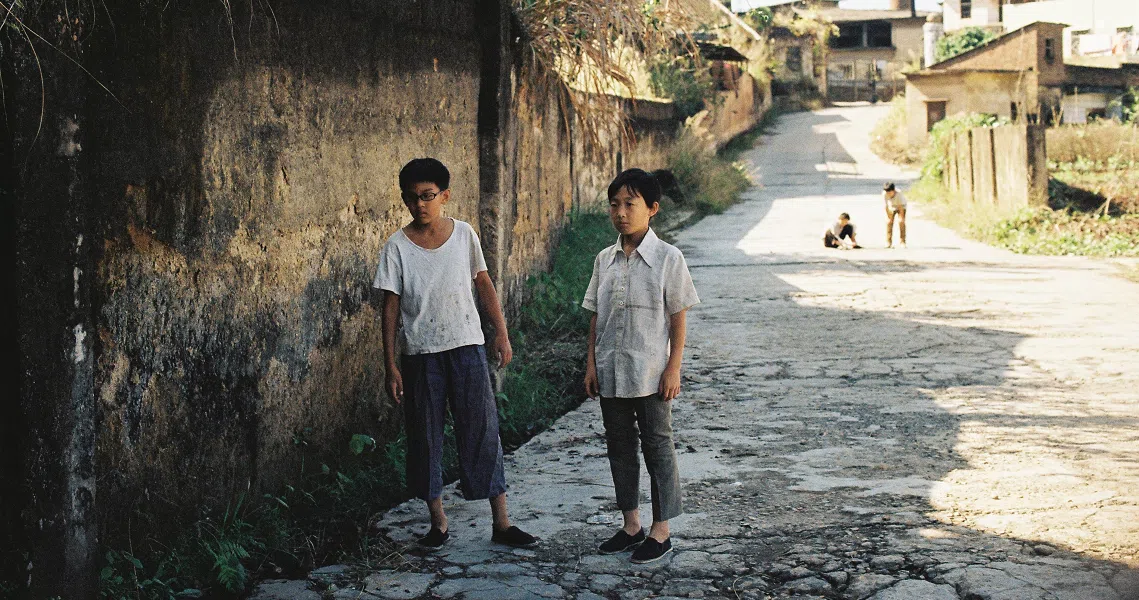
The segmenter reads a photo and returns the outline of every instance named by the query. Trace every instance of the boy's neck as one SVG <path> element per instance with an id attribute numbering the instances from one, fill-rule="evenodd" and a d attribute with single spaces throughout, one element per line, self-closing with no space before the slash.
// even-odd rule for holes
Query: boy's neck
<path id="1" fill-rule="evenodd" d="M 407 228 L 417 233 L 424 234 L 433 234 L 445 231 L 449 224 L 450 218 L 441 215 L 439 218 L 429 223 L 421 225 L 415 222 L 414 220 L 407 225 Z"/>
<path id="2" fill-rule="evenodd" d="M 643 230 L 638 232 L 627 234 L 621 234 L 621 240 L 622 248 L 627 256 L 628 255 L 639 246 L 646 236 L 650 228 L 647 227 Z"/>

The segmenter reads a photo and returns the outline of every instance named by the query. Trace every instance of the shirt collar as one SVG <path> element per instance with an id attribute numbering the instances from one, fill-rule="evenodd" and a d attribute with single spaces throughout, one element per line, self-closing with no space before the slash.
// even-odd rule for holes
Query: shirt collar
<path id="1" fill-rule="evenodd" d="M 664 247 L 664 242 L 660 240 L 653 230 L 649 228 L 645 236 L 634 252 L 639 255 L 650 268 L 656 268 L 659 266 L 661 253 Z M 623 254 L 620 235 L 616 242 L 612 247 L 612 253 L 609 260 L 610 264 L 617 259 L 618 254 Z"/>

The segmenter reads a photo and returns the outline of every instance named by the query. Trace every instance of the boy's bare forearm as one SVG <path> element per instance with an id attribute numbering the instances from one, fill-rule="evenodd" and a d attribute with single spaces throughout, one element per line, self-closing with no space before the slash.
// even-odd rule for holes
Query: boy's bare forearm
<path id="1" fill-rule="evenodd" d="M 396 366 L 396 359 L 395 350 L 397 325 L 400 312 L 400 296 L 390 291 L 384 291 L 381 319 L 382 335 L 385 364 L 389 370 Z"/>
<path id="2" fill-rule="evenodd" d="M 495 329 L 497 335 L 507 335 L 507 328 L 504 316 L 494 285 L 486 271 L 482 271 L 475 277 L 475 286 L 479 296 L 480 303 L 487 316 Z"/>
<path id="3" fill-rule="evenodd" d="M 686 338 L 686 318 L 687 308 L 670 316 L 669 328 L 670 348 L 670 356 L 666 368 L 679 370 L 681 366 Z"/>
<path id="4" fill-rule="evenodd" d="M 596 368 L 596 349 L 595 351 L 596 339 L 597 315 L 595 312 L 590 320 L 587 349 L 587 368 L 591 367 Z"/>

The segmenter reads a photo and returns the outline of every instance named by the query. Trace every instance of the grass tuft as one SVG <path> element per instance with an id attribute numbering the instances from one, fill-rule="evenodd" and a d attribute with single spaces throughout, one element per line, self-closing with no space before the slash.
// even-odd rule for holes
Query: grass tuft
<path id="1" fill-rule="evenodd" d="M 911 146 L 908 141 L 906 103 L 904 95 L 897 95 L 890 102 L 890 112 L 872 129 L 870 148 L 877 156 L 890 163 L 902 165 L 917 165 L 922 157 L 922 148 Z"/>

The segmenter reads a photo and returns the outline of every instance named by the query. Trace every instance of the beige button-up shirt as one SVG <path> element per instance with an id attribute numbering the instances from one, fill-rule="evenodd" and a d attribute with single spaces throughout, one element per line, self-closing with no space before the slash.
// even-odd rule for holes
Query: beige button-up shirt
<path id="1" fill-rule="evenodd" d="M 597 314 L 595 356 L 601 396 L 608 398 L 636 398 L 658 393 L 660 380 L 670 355 L 669 332 L 670 316 L 700 303 L 682 253 L 679 249 L 663 241 L 650 229 L 637 249 L 629 257 L 624 254 L 619 237 L 616 244 L 600 252 L 596 258 L 592 276 L 582 306 Z"/>

